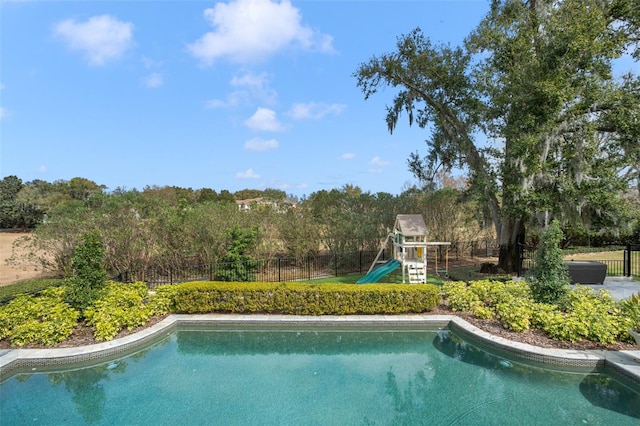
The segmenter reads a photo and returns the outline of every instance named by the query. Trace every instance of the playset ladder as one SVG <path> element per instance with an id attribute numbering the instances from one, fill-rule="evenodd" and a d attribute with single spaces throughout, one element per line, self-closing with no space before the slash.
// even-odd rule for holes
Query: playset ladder
<path id="1" fill-rule="evenodd" d="M 424 265 L 418 263 L 410 262 L 406 264 L 407 268 L 407 273 L 410 284 L 426 283 L 427 278 Z"/>

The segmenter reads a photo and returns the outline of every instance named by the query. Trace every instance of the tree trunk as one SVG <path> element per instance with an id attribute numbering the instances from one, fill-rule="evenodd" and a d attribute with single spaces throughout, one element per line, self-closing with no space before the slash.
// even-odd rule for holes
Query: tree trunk
<path id="1" fill-rule="evenodd" d="M 507 273 L 512 273 L 518 271 L 519 261 L 519 244 L 524 243 L 525 235 L 525 228 L 522 221 L 520 219 L 503 220 L 503 225 L 500 233 L 499 244 L 499 256 L 498 267 Z"/>

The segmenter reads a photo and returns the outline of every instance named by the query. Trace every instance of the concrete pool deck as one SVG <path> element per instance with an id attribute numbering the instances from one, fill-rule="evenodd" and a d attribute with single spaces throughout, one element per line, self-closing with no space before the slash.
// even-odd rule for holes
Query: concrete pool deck
<path id="1" fill-rule="evenodd" d="M 607 277 L 603 284 L 597 284 L 583 285 L 595 290 L 602 289 L 607 290 L 615 300 L 619 300 L 627 298 L 634 294 L 640 293 L 640 282 L 636 281 L 629 277 Z"/>
<path id="2" fill-rule="evenodd" d="M 628 351 L 580 350 L 549 349 L 512 341 L 493 335 L 478 328 L 455 315 L 396 315 L 310 316 L 211 314 L 201 315 L 185 315 L 175 314 L 168 317 L 149 328 L 134 334 L 111 341 L 82 347 L 53 349 L 13 349 L 0 352 L 0 380 L 4 380 L 19 372 L 51 371 L 53 368 L 67 366 L 71 364 L 96 362 L 126 355 L 141 349 L 148 344 L 162 339 L 173 332 L 179 326 L 285 327 L 345 327 L 406 328 L 449 329 L 489 350 L 516 361 L 524 360 L 550 368 L 565 369 L 600 369 L 606 373 L 620 375 L 640 386 L 640 350 Z"/>

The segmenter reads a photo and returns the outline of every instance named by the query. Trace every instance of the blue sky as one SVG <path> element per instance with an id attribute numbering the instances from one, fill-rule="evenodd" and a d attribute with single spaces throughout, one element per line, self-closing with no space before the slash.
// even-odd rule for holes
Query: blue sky
<path id="1" fill-rule="evenodd" d="M 394 50 L 395 38 L 419 26 L 435 42 L 458 44 L 489 10 L 489 1 L 272 1 L 268 0 L 194 1 L 2 1 L 0 5 L 0 176 L 16 175 L 24 181 L 87 178 L 109 188 L 141 189 L 149 185 L 236 190 L 276 188 L 298 197 L 351 184 L 371 192 L 400 193 L 407 184 L 415 183 L 405 164 L 410 153 L 424 148 L 426 132 L 403 122 L 391 136 L 385 127 L 385 107 L 395 93 L 390 88 L 365 102 L 353 76 L 357 66 L 374 55 Z"/>

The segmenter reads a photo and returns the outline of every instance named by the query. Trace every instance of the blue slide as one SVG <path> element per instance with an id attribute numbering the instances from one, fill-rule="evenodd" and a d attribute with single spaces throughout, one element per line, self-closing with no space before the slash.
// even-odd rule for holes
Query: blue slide
<path id="1" fill-rule="evenodd" d="M 386 262 L 380 266 L 374 269 L 356 282 L 357 284 L 370 283 L 375 283 L 379 281 L 382 277 L 388 274 L 398 268 L 401 263 L 395 259 L 391 259 Z"/>

